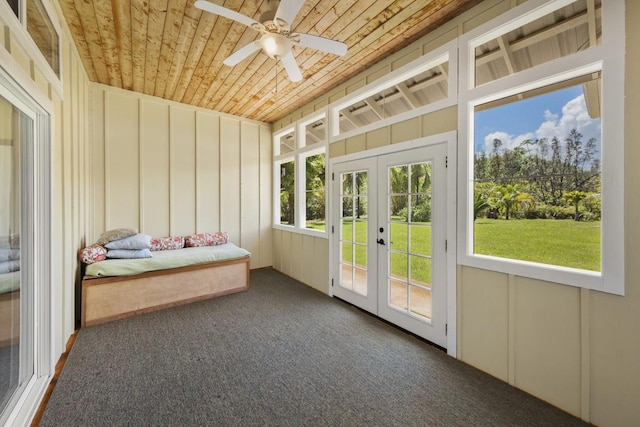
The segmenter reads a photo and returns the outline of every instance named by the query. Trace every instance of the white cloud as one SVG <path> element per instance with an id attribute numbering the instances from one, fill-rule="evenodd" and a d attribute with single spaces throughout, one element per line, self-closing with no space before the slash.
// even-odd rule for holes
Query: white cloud
<path id="1" fill-rule="evenodd" d="M 565 104 L 562 109 L 562 114 L 560 117 L 549 112 L 545 112 L 545 119 L 536 132 L 536 138 L 546 138 L 549 140 L 555 136 L 559 138 L 562 143 L 569 134 L 571 130 L 575 129 L 583 135 L 583 141 L 586 142 L 591 138 L 595 138 L 600 142 L 601 132 L 601 125 L 600 120 L 594 120 L 589 116 L 583 94 Z"/>
<path id="2" fill-rule="evenodd" d="M 599 142 L 601 138 L 601 124 L 600 120 L 594 120 L 589 116 L 583 95 L 580 95 L 565 104 L 560 115 L 553 113 L 549 110 L 544 111 L 541 123 L 537 129 L 533 131 L 518 135 L 513 135 L 503 131 L 499 131 L 493 132 L 485 136 L 484 140 L 485 152 L 491 153 L 493 149 L 493 140 L 497 138 L 502 141 L 501 150 L 512 149 L 518 146 L 524 141 L 528 139 L 535 139 L 546 138 L 549 142 L 554 136 L 559 138 L 562 145 L 572 129 L 575 129 L 583 135 L 582 141 L 587 142 L 590 138 L 594 138 Z"/>
<path id="3" fill-rule="evenodd" d="M 493 151 L 493 143 L 494 139 L 500 139 L 502 143 L 499 151 L 503 151 L 506 149 L 512 150 L 514 148 L 518 146 L 524 141 L 531 138 L 535 137 L 535 134 L 531 132 L 519 135 L 511 135 L 505 132 L 499 131 L 488 134 L 484 139 L 485 148 L 485 152 L 490 153 Z"/>

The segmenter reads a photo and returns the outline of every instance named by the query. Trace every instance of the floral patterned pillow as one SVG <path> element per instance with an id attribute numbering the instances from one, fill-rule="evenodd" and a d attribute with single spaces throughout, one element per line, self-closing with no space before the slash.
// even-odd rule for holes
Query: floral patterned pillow
<path id="1" fill-rule="evenodd" d="M 224 244 L 228 242 L 228 233 L 224 232 L 218 232 L 214 233 L 201 233 L 185 236 L 185 247 L 191 247 L 212 246 Z"/>
<path id="2" fill-rule="evenodd" d="M 185 243 L 185 238 L 182 236 L 171 236 L 173 237 L 152 238 L 150 250 L 153 251 L 165 250 L 180 249 L 184 247 Z"/>
<path id="3" fill-rule="evenodd" d="M 107 250 L 99 244 L 93 244 L 81 250 L 79 254 L 79 257 L 82 262 L 86 264 L 90 264 L 101 261 L 106 259 Z"/>

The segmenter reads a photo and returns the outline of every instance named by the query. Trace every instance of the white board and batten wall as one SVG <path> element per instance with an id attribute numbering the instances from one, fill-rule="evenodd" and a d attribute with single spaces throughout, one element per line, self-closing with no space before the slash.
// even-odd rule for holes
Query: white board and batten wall
<path id="1" fill-rule="evenodd" d="M 87 238 L 94 241 L 106 229 L 129 227 L 157 237 L 192 234 L 198 232 L 227 231 L 231 241 L 252 252 L 251 269 L 272 266 L 271 196 L 271 126 L 266 124 L 93 83 L 91 89 L 94 126 L 91 145 L 92 171 L 92 229 Z"/>
<path id="2" fill-rule="evenodd" d="M 640 323 L 640 264 L 634 261 L 640 252 L 640 230 L 638 216 L 640 200 L 634 185 L 626 185 L 625 190 L 625 297 L 602 292 L 457 264 L 457 358 L 596 425 L 619 426 L 637 425 L 640 414 L 640 375 L 638 327 Z M 275 132 L 337 101 L 403 65 L 525 2 L 518 0 L 486 0 L 417 41 L 274 124 Z M 457 106 L 359 135 L 330 143 L 329 156 L 333 158 L 407 140 L 457 129 Z M 330 286 L 327 279 L 318 286 L 316 278 L 306 278 L 303 266 L 326 258 L 327 240 L 284 231 L 274 230 L 274 268 L 328 293 Z M 628 95 L 636 93 L 640 84 L 636 77 L 640 71 L 640 56 L 637 49 L 627 49 L 625 92 L 625 157 L 625 183 L 639 183 L 640 173 L 635 165 L 640 157 L 640 146 L 636 142 L 640 130 L 638 97 Z M 631 40 L 639 40 L 640 2 L 625 0 L 626 40 L 631 47 Z M 318 241 L 321 247 L 307 242 L 312 239 Z"/>

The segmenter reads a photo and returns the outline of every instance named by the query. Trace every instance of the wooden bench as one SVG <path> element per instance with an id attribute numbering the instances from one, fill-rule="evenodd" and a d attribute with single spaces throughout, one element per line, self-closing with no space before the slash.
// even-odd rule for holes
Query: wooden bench
<path id="1" fill-rule="evenodd" d="M 81 312 L 81 326 L 86 327 L 149 312 L 247 290 L 249 285 L 249 270 L 250 256 L 240 258 L 210 262 L 162 270 L 152 271 L 129 276 L 101 277 L 85 276 L 82 281 Z"/>

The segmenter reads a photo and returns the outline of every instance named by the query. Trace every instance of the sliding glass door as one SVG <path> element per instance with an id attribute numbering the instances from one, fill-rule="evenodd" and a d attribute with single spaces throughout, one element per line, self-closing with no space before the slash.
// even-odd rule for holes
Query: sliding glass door
<path id="1" fill-rule="evenodd" d="M 29 314 L 33 312 L 32 307 L 33 287 L 30 283 L 28 248 L 30 231 L 28 225 L 21 220 L 25 211 L 25 190 L 22 177 L 25 171 L 26 148 L 33 145 L 33 131 L 34 121 L 5 98 L 0 96 L 0 285 L 0 407 L 5 408 L 14 396 L 18 395 L 34 373 L 33 360 L 33 331 Z"/>
<path id="2" fill-rule="evenodd" d="M 50 279 L 50 115 L 0 69 L 0 425 L 17 425 L 28 424 L 46 387 L 52 370 L 50 338 L 51 333 Z"/>

